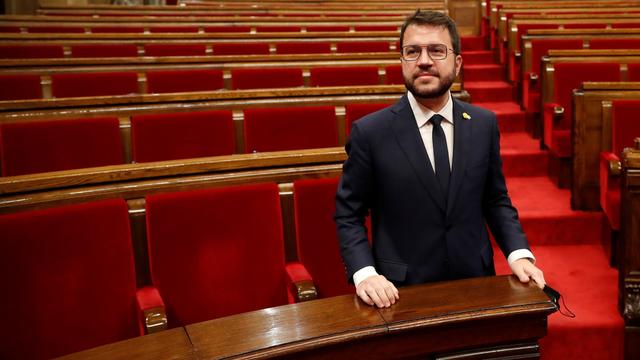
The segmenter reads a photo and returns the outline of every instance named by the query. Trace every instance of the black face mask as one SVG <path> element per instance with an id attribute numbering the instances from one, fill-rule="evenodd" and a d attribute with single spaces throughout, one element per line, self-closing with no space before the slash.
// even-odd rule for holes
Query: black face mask
<path id="1" fill-rule="evenodd" d="M 567 317 L 571 318 L 575 318 L 576 316 L 567 306 L 561 294 L 556 290 L 547 285 L 546 284 L 542 290 L 549 297 L 556 308 L 561 314 Z M 565 309 L 563 312 L 563 308 Z"/>

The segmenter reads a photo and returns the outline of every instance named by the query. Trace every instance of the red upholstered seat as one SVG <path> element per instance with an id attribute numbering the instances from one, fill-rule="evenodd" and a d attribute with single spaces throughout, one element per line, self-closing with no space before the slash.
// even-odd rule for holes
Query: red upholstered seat
<path id="1" fill-rule="evenodd" d="M 350 26 L 331 26 L 327 25 L 327 26 L 318 25 L 316 26 L 307 26 L 307 32 L 348 32 L 350 28 L 348 27 Z"/>
<path id="2" fill-rule="evenodd" d="M 315 67 L 310 70 L 311 86 L 345 86 L 368 85 L 380 85 L 380 79 L 377 66 L 336 66 L 334 67 Z"/>
<path id="3" fill-rule="evenodd" d="M 27 28 L 27 33 L 84 33 L 85 29 L 82 27 L 60 26 L 32 26 Z"/>
<path id="4" fill-rule="evenodd" d="M 136 303 L 136 281 L 127 206 L 124 200 L 117 199 L 0 216 L 0 279 L 3 289 L 0 312 L 2 318 L 0 356 L 4 359 L 46 359 L 142 335 Z"/>
<path id="5" fill-rule="evenodd" d="M 276 44 L 276 54 L 304 54 L 327 53 L 331 53 L 331 44 L 328 42 L 313 42 L 298 41 L 294 42 L 284 42 Z"/>
<path id="6" fill-rule="evenodd" d="M 343 42 L 337 42 L 336 49 L 338 53 L 354 53 L 377 52 L 390 52 L 389 42 L 385 41 L 345 41 Z"/>
<path id="7" fill-rule="evenodd" d="M 287 304 L 287 291 L 280 204 L 277 184 L 264 184 L 217 188 L 194 191 L 151 195 L 146 198 L 147 225 L 151 278 L 165 302 L 170 327 L 174 327 L 253 310 Z"/>
<path id="8" fill-rule="evenodd" d="M 60 58 L 64 57 L 64 51 L 63 46 L 59 45 L 0 45 L 0 58 L 9 58 L 13 59 L 28 58 Z"/>
<path id="9" fill-rule="evenodd" d="M 627 22 L 623 23 L 612 23 L 611 26 L 613 28 L 640 28 L 640 22 Z"/>
<path id="10" fill-rule="evenodd" d="M 607 38 L 603 39 L 595 38 L 589 40 L 589 48 L 592 49 L 640 49 L 640 38 Z M 638 26 L 640 27 L 640 23 Z"/>
<path id="11" fill-rule="evenodd" d="M 134 162 L 158 161 L 233 154 L 235 150 L 234 125 L 231 111 L 213 110 L 211 111 L 187 112 L 162 114 L 139 115 L 131 117 L 132 143 L 132 152 Z"/>
<path id="12" fill-rule="evenodd" d="M 385 67 L 385 71 L 386 77 L 385 83 L 388 85 L 401 85 L 405 84 L 401 66 L 402 65 L 390 65 Z"/>
<path id="13" fill-rule="evenodd" d="M 507 54 L 506 46 L 504 42 L 500 41 L 498 45 L 499 57 L 501 62 L 506 60 L 509 64 L 509 80 L 519 82 L 519 75 L 521 71 L 520 66 L 520 62 L 516 60 L 515 53 L 513 50 Z M 558 28 L 558 24 L 537 24 L 517 23 L 517 29 L 516 42 L 514 48 L 519 50 L 522 48 L 521 41 L 523 35 L 527 33 L 528 30 L 533 29 L 554 29 Z"/>
<path id="14" fill-rule="evenodd" d="M 262 43 L 241 42 L 237 43 L 217 43 L 212 45 L 213 55 L 268 55 L 270 52 L 268 43 Z"/>
<path id="15" fill-rule="evenodd" d="M 84 119 L 60 120 L 6 123 L 0 125 L 0 152 L 3 176 L 10 176 L 34 173 L 100 166 L 122 164 L 124 160 L 123 151 L 119 128 L 119 122 L 117 118 L 86 118 Z"/>
<path id="16" fill-rule="evenodd" d="M 206 33 L 214 33 L 218 32 L 225 33 L 229 32 L 238 33 L 248 33 L 252 30 L 250 26 L 234 26 L 232 25 L 228 26 L 224 26 L 220 25 L 222 26 L 208 26 L 204 27 L 205 34 Z"/>
<path id="17" fill-rule="evenodd" d="M 18 26 L 0 26 L 0 33 L 20 33 L 20 27 Z"/>
<path id="18" fill-rule="evenodd" d="M 9 75 L 0 74 L 0 100 L 38 99 L 42 98 L 42 88 L 40 82 L 40 76 L 36 74 L 7 74 Z"/>
<path id="19" fill-rule="evenodd" d="M 354 26 L 354 30 L 357 31 L 398 31 L 399 27 L 398 26 L 388 25 L 361 25 L 357 26 Z"/>
<path id="20" fill-rule="evenodd" d="M 245 138 L 245 149 L 246 153 L 332 147 L 338 146 L 337 121 L 334 106 L 311 106 L 309 107 L 267 108 L 245 109 L 244 114 Z"/>
<path id="21" fill-rule="evenodd" d="M 90 29 L 92 33 L 144 33 L 144 27 L 119 26 L 94 26 Z"/>
<path id="22" fill-rule="evenodd" d="M 260 33 L 269 32 L 300 32 L 302 27 L 298 26 L 256 26 L 256 32 Z"/>
<path id="23" fill-rule="evenodd" d="M 148 93 L 192 92 L 199 91 L 212 91 L 224 88 L 223 74 L 221 70 L 196 69 L 198 70 L 159 70 L 147 72 L 147 85 Z"/>
<path id="24" fill-rule="evenodd" d="M 198 31 L 198 27 L 192 26 L 150 26 L 148 30 L 152 33 L 197 33 Z"/>
<path id="25" fill-rule="evenodd" d="M 522 102 L 523 106 L 528 113 L 537 113 L 541 111 L 541 76 L 540 72 L 541 68 L 541 58 L 547 55 L 549 50 L 554 49 L 583 49 L 583 39 L 563 39 L 541 38 L 541 39 L 531 39 L 531 59 L 527 59 L 531 62 L 531 71 L 524 74 L 523 83 L 523 89 Z M 532 74 L 538 77 L 538 80 L 532 81 L 531 78 Z"/>
<path id="26" fill-rule="evenodd" d="M 389 106 L 391 104 L 379 103 L 364 103 L 362 104 L 349 104 L 345 105 L 346 134 L 349 135 L 353 122 L 369 114 L 377 111 Z"/>
<path id="27" fill-rule="evenodd" d="M 627 63 L 628 75 L 628 80 L 636 82 L 636 81 L 640 81 L 640 63 L 629 63 L 628 65 Z"/>
<path id="28" fill-rule="evenodd" d="M 147 44 L 144 46 L 145 56 L 202 56 L 206 55 L 206 46 L 203 44 Z"/>
<path id="29" fill-rule="evenodd" d="M 61 73 L 51 75 L 52 96 L 57 98 L 74 97 L 107 96 L 110 95 L 125 95 L 138 93 L 138 75 L 134 72 L 87 72 L 83 73 Z"/>
<path id="30" fill-rule="evenodd" d="M 231 70 L 232 89 L 249 89 L 272 88 L 283 88 L 300 87 L 304 86 L 303 72 L 301 68 L 263 68 L 259 69 L 253 68 L 240 68 Z"/>
<path id="31" fill-rule="evenodd" d="M 346 294 L 355 292 L 354 287 L 347 282 L 345 270 L 341 257 L 333 216 L 335 212 L 335 196 L 339 178 L 327 178 L 294 181 L 294 205 L 296 232 L 298 259 L 310 273 L 314 281 L 319 297 L 328 297 Z"/>
<path id="32" fill-rule="evenodd" d="M 544 142 L 556 156 L 562 158 L 571 157 L 572 152 L 570 135 L 573 121 L 573 107 L 572 103 L 573 89 L 579 88 L 582 82 L 589 81 L 620 81 L 620 64 L 613 63 L 577 62 L 575 63 L 558 63 L 554 65 L 553 82 L 554 87 L 553 92 L 553 102 L 545 104 L 544 113 L 544 134 L 543 138 Z M 560 121 L 553 122 L 553 107 L 561 106 L 565 111 Z"/>
<path id="33" fill-rule="evenodd" d="M 612 116 L 611 131 L 612 137 L 611 142 L 612 146 L 611 151 L 601 153 L 600 180 L 600 204 L 608 219 L 612 229 L 616 230 L 620 230 L 620 181 L 619 177 L 610 177 L 608 170 L 609 160 L 620 161 L 620 155 L 625 147 L 632 147 L 634 144 L 634 139 L 640 135 L 640 122 L 637 115 L 640 111 L 640 100 L 614 100 L 612 103 Z"/>
<path id="34" fill-rule="evenodd" d="M 81 58 L 108 57 L 138 57 L 137 46 L 133 44 L 82 44 L 80 45 L 71 45 L 71 51 L 72 57 Z"/>

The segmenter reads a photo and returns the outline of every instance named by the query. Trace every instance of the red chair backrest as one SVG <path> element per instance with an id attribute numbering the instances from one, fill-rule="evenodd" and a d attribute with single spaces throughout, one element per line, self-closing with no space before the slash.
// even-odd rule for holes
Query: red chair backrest
<path id="1" fill-rule="evenodd" d="M 386 77 L 385 83 L 388 85 L 401 85 L 405 84 L 404 77 L 402 73 L 402 69 L 400 64 L 396 65 L 390 65 L 385 67 L 385 71 Z"/>
<path id="2" fill-rule="evenodd" d="M 233 154 L 235 150 L 234 126 L 231 111 L 219 110 L 206 111 L 141 115 L 131 117 L 132 145 L 132 157 L 135 162 L 159 161 Z"/>
<path id="3" fill-rule="evenodd" d="M 238 313 L 287 304 L 287 293 L 284 268 L 284 249 L 278 188 L 275 183 L 218 188 L 194 191 L 151 195 L 146 197 L 147 231 L 152 282 L 158 289 L 165 303 L 170 326 L 174 327 Z"/>
<path id="4" fill-rule="evenodd" d="M 0 45 L 0 58 L 9 58 L 13 59 L 28 58 L 64 58 L 64 51 L 63 46 L 59 45 Z"/>
<path id="5" fill-rule="evenodd" d="M 39 121 L 27 122 L 5 123 L 0 125 L 0 152 L 3 177 L 34 173 L 121 164 L 124 162 L 123 148 L 119 128 L 119 122 L 117 118 L 86 118 L 84 119 Z"/>
<path id="6" fill-rule="evenodd" d="M 213 55 L 268 55 L 270 52 L 268 43 L 259 43 L 242 42 L 238 43 L 218 43 L 212 45 Z"/>
<path id="7" fill-rule="evenodd" d="M 40 76 L 36 74 L 0 74 L 0 100 L 10 100 L 33 99 L 42 99 L 42 89 Z"/>
<path id="8" fill-rule="evenodd" d="M 134 72 L 87 72 L 85 73 L 63 73 L 51 75 L 51 81 L 52 95 L 57 98 L 76 97 L 107 96 L 112 95 L 125 95 L 138 93 L 138 75 Z"/>
<path id="9" fill-rule="evenodd" d="M 637 117 L 640 110 L 640 100 L 614 100 L 612 103 L 612 152 L 619 157 L 625 147 L 633 147 L 635 138 L 640 137 L 640 119 Z"/>
<path id="10" fill-rule="evenodd" d="M 599 39 L 590 39 L 589 44 L 589 49 L 640 49 L 640 38 L 617 38 Z"/>
<path id="11" fill-rule="evenodd" d="M 91 33 L 144 33 L 144 27 L 116 26 L 103 26 L 99 27 L 94 25 L 91 29 Z"/>
<path id="12" fill-rule="evenodd" d="M 252 30 L 250 26 L 235 26 L 231 25 L 227 26 L 222 25 L 220 26 L 208 26 L 204 27 L 205 34 L 206 33 L 214 33 L 219 32 L 223 33 L 227 32 L 240 33 L 248 33 Z"/>
<path id="13" fill-rule="evenodd" d="M 347 282 L 344 264 L 341 257 L 335 224 L 333 218 L 335 211 L 335 196 L 339 178 L 326 178 L 322 179 L 299 180 L 294 182 L 294 205 L 298 259 L 310 273 L 320 297 L 328 297 L 346 294 L 354 293 L 354 287 Z"/>
<path id="14" fill-rule="evenodd" d="M 346 41 L 344 42 L 338 42 L 336 45 L 336 49 L 338 53 L 355 53 L 378 52 L 390 52 L 389 42 L 383 41 Z"/>
<path id="15" fill-rule="evenodd" d="M 307 32 L 348 32 L 349 30 L 349 26 L 332 26 L 326 25 L 328 26 L 317 25 L 319 26 L 307 26 Z"/>
<path id="16" fill-rule="evenodd" d="M 276 44 L 276 54 L 306 54 L 327 53 L 331 53 L 331 44 L 328 42 L 311 42 L 298 41 L 294 42 L 284 42 Z"/>
<path id="17" fill-rule="evenodd" d="M 212 91 L 224 88 L 223 74 L 221 70 L 195 69 L 197 70 L 156 70 L 147 72 L 147 89 L 148 93 L 162 93 L 183 92 Z"/>
<path id="18" fill-rule="evenodd" d="M 145 56 L 202 56 L 206 55 L 206 46 L 203 44 L 147 44 L 144 46 Z"/>
<path id="19" fill-rule="evenodd" d="M 28 33 L 84 33 L 85 31 L 83 27 L 77 27 L 55 26 L 35 26 L 33 27 L 28 27 L 27 30 Z"/>
<path id="20" fill-rule="evenodd" d="M 84 44 L 82 45 L 71 45 L 71 55 L 75 58 L 86 58 L 109 57 L 138 57 L 137 46 L 132 44 Z"/>
<path id="21" fill-rule="evenodd" d="M 151 33 L 197 33 L 199 29 L 197 28 L 199 27 L 191 26 L 153 26 L 148 28 Z"/>
<path id="22" fill-rule="evenodd" d="M 541 62 L 542 57 L 547 55 L 549 50 L 554 49 L 583 49 L 583 39 L 546 39 L 531 39 L 531 72 L 539 75 L 541 72 Z M 541 80 L 536 83 L 536 89 L 540 89 Z"/>
<path id="23" fill-rule="evenodd" d="M 364 103 L 362 104 L 349 104 L 345 105 L 346 134 L 349 135 L 353 123 L 368 114 L 375 112 L 387 107 L 391 104 L 377 103 Z"/>
<path id="24" fill-rule="evenodd" d="M 640 81 L 640 63 L 629 63 L 628 65 L 627 63 L 628 75 L 628 80 L 631 81 Z"/>
<path id="25" fill-rule="evenodd" d="M 561 105 L 564 109 L 564 114 L 562 120 L 556 129 L 570 129 L 573 123 L 573 107 L 572 102 L 574 89 L 580 88 L 582 82 L 589 81 L 608 81 L 615 82 L 620 81 L 620 63 L 614 63 L 575 62 L 577 63 L 560 63 L 554 64 L 554 94 L 555 102 Z"/>
<path id="26" fill-rule="evenodd" d="M 248 109 L 244 111 L 245 141 L 245 149 L 246 153 L 255 152 L 291 150 L 330 147 L 338 146 L 337 122 L 334 106 L 311 106 L 309 107 L 265 108 Z"/>
<path id="27" fill-rule="evenodd" d="M 301 68 L 266 68 L 258 69 L 252 68 L 244 69 L 231 69 L 232 89 L 252 89 L 275 88 L 283 88 L 300 87 L 304 86 L 303 72 Z"/>
<path id="28" fill-rule="evenodd" d="M 380 85 L 380 80 L 377 66 L 336 66 L 334 67 L 315 67 L 310 70 L 311 86 L 345 86 L 368 85 Z"/>
<path id="29" fill-rule="evenodd" d="M 123 199 L 118 199 L 4 215 L 0 215 L 0 281 L 3 287 L 3 295 L 0 301 L 0 316 L 3 322 L 0 333 L 3 340 L 0 349 L 0 357 L 4 359 L 51 358 L 141 335 L 135 301 L 136 281 L 127 206 Z"/>
<path id="30" fill-rule="evenodd" d="M 301 27 L 297 26 L 256 26 L 256 32 L 260 33 L 267 32 L 299 32 L 301 31 Z"/>

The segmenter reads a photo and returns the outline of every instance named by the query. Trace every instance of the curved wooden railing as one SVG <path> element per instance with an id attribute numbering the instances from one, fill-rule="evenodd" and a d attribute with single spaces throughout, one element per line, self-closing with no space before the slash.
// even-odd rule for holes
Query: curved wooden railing
<path id="1" fill-rule="evenodd" d="M 533 359 L 539 357 L 538 339 L 546 335 L 547 317 L 556 309 L 543 292 L 533 284 L 522 284 L 513 276 L 498 276 L 436 283 L 400 288 L 400 301 L 390 308 L 378 309 L 366 305 L 353 294 L 276 307 L 212 320 L 120 342 L 69 355 L 64 359 L 110 359 L 155 358 L 189 359 L 346 358 L 389 359 L 416 358 L 478 359 L 490 355 L 502 358 L 522 358 Z"/>

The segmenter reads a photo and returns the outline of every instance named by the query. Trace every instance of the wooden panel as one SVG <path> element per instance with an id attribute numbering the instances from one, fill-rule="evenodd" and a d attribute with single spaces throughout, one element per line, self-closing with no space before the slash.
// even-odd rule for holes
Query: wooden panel
<path id="1" fill-rule="evenodd" d="M 167 359 L 197 359 L 194 353 L 189 339 L 184 328 L 176 328 L 115 343 L 72 354 L 59 358 L 64 360 L 87 359 L 97 360 L 102 359 L 108 360 L 129 359 L 147 359 L 151 360 L 160 358 Z"/>

